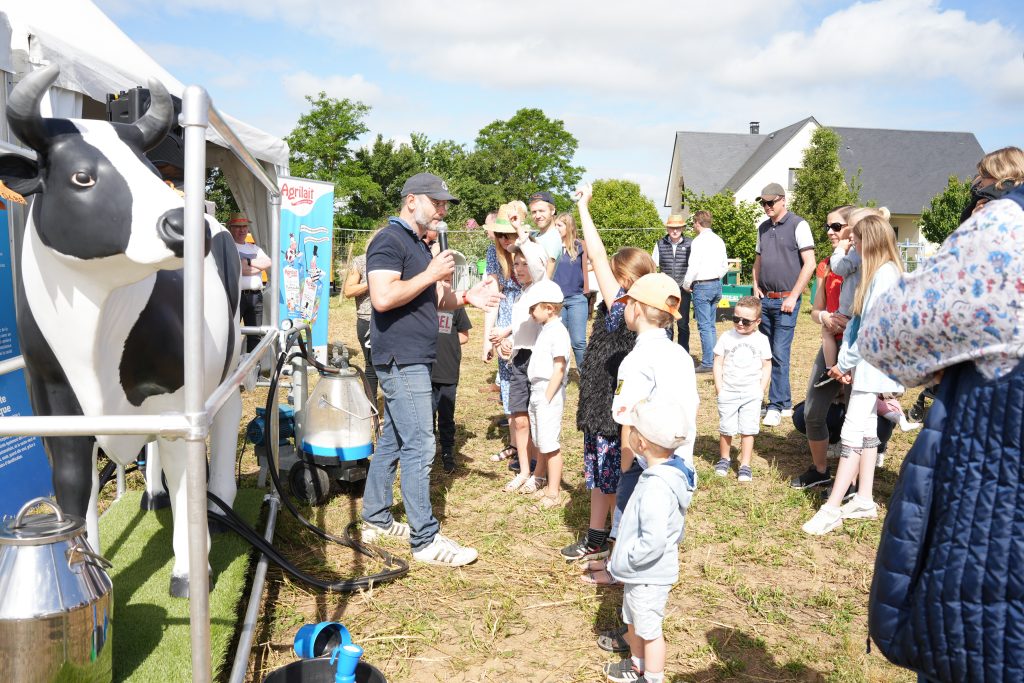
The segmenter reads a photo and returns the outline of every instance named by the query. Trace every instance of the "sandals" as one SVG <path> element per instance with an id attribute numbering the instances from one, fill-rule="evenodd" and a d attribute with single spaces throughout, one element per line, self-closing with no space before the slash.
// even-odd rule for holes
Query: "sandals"
<path id="1" fill-rule="evenodd" d="M 585 584 L 597 586 L 617 586 L 621 583 L 614 579 L 606 569 L 588 571 L 584 572 L 581 577 L 581 581 Z"/>
<path id="2" fill-rule="evenodd" d="M 500 451 L 489 458 L 493 462 L 499 462 L 516 457 L 518 452 L 516 446 L 509 444 Z"/>
<path id="3" fill-rule="evenodd" d="M 560 492 L 555 496 L 549 496 L 546 494 L 542 495 L 537 501 L 534 509 L 541 510 L 546 510 L 558 507 L 564 507 L 565 502 Z"/>
<path id="4" fill-rule="evenodd" d="M 504 490 L 505 492 L 510 493 L 514 492 L 521 488 L 526 482 L 529 476 L 524 473 L 519 473 L 505 485 Z"/>
<path id="5" fill-rule="evenodd" d="M 519 493 L 530 495 L 534 494 L 543 489 L 546 485 L 547 481 L 547 477 L 538 477 L 531 475 L 524 485 L 519 489 Z"/>

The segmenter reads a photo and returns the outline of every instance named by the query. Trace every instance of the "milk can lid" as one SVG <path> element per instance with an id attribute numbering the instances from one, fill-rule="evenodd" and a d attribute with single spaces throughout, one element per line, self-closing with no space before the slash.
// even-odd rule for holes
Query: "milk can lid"
<path id="1" fill-rule="evenodd" d="M 0 545 L 45 545 L 73 538 L 85 534 L 85 520 L 79 517 L 64 514 L 59 505 L 47 498 L 36 498 L 24 504 L 15 518 L 4 520 L 0 527 Z M 50 506 L 52 513 L 28 515 L 28 511 L 40 505 Z"/>

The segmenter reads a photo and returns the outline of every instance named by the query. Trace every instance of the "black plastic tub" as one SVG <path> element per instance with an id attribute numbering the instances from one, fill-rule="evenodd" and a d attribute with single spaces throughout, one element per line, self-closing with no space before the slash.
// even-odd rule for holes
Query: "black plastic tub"
<path id="1" fill-rule="evenodd" d="M 264 683 L 335 683 L 335 667 L 329 661 L 329 657 L 322 658 L 299 660 L 285 666 L 274 671 L 264 679 Z M 381 672 L 373 666 L 361 661 L 357 666 L 355 673 L 356 683 L 387 683 L 387 680 Z"/>

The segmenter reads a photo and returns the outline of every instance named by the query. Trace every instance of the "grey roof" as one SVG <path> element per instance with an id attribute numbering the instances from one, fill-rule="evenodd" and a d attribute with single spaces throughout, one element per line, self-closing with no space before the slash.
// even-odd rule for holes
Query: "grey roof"
<path id="1" fill-rule="evenodd" d="M 723 187 L 734 191 L 740 187 L 780 150 L 784 145 L 788 143 L 797 132 L 809 122 L 813 121 L 817 124 L 813 117 L 808 117 L 798 122 L 762 137 L 764 138 L 762 143 L 753 154 L 734 174 Z"/>
<path id="2" fill-rule="evenodd" d="M 973 133 L 959 132 L 916 131 L 858 128 L 833 128 L 841 138 L 840 161 L 849 179 L 861 168 L 859 198 L 862 203 L 871 200 L 882 206 L 886 206 L 894 214 L 918 214 L 929 205 L 931 199 L 945 188 L 950 174 L 966 179 L 976 174 L 976 165 L 985 153 Z"/>
<path id="3" fill-rule="evenodd" d="M 720 192 L 738 168 L 742 166 L 763 142 L 767 135 L 719 133 L 676 132 L 676 152 L 679 156 L 682 176 L 687 190 L 712 195 Z"/>
<path id="4" fill-rule="evenodd" d="M 918 215 L 946 185 L 950 174 L 965 178 L 973 176 L 984 152 L 973 133 L 958 132 L 920 131 L 842 127 L 833 129 L 841 136 L 840 161 L 849 180 L 860 168 L 860 202 L 871 200 L 897 214 Z M 765 135 L 689 132 L 676 132 L 675 150 L 686 189 L 699 193 L 715 194 L 728 188 L 734 190 L 741 186 L 767 162 L 809 121 L 817 122 L 812 116 Z"/>

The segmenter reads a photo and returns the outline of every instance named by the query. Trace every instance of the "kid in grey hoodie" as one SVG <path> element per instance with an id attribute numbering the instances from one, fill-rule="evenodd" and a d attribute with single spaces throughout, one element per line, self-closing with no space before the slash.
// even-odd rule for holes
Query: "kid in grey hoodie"
<path id="1" fill-rule="evenodd" d="M 662 622 L 670 588 L 678 579 L 678 545 L 683 538 L 685 515 L 696 484 L 695 472 L 673 451 L 688 442 L 692 424 L 689 410 L 666 391 L 638 402 L 632 409 L 626 436 L 628 447 L 647 460 L 648 466 L 641 476 L 620 520 L 617 540 L 607 568 L 612 578 L 624 584 L 622 616 L 627 626 L 626 640 L 629 644 L 631 656 L 605 666 L 606 679 L 614 683 L 628 683 L 642 677 L 650 683 L 664 683 L 665 646 L 662 630 Z"/>

